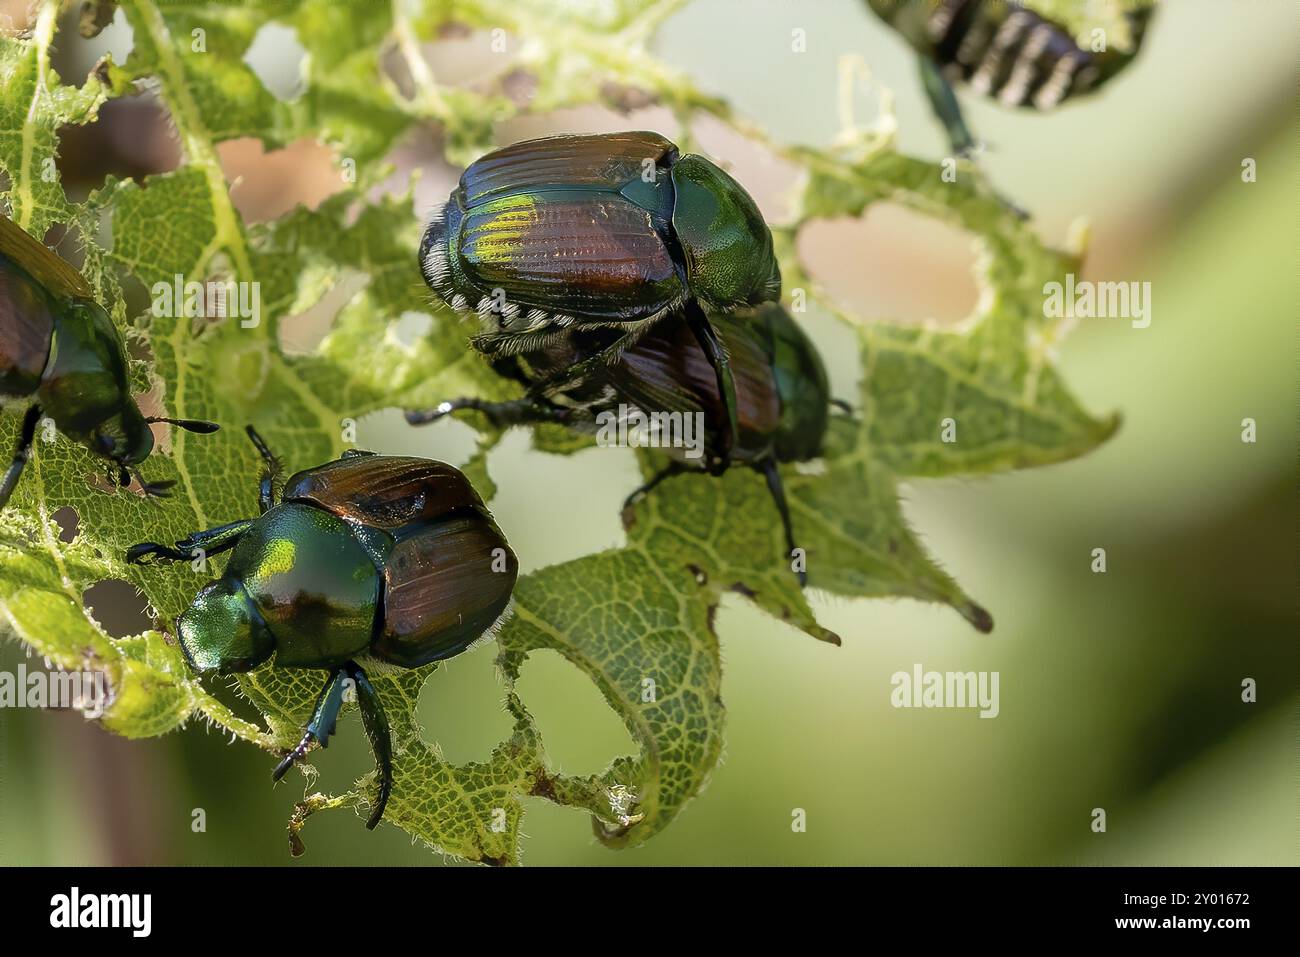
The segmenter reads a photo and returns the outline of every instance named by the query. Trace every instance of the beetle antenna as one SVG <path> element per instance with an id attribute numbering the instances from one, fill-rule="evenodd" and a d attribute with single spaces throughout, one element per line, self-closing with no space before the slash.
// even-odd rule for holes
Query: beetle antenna
<path id="1" fill-rule="evenodd" d="M 247 425 L 245 431 L 259 453 L 269 467 L 277 471 L 281 468 L 278 459 L 270 449 L 265 440 L 252 425 Z"/>
<path id="2" fill-rule="evenodd" d="M 137 470 L 131 470 L 130 474 L 140 485 L 145 496 L 155 498 L 168 497 L 169 491 L 176 483 L 172 480 L 167 480 L 156 482 L 146 482 Z M 127 469 L 123 467 L 123 476 L 127 476 Z M 129 480 L 123 484 L 129 484 Z"/>
<path id="3" fill-rule="evenodd" d="M 265 468 L 259 484 L 259 500 L 263 514 L 275 505 L 276 487 L 283 468 L 281 461 L 270 449 L 260 433 L 250 424 L 246 426 L 246 433 L 265 462 Z"/>
<path id="4" fill-rule="evenodd" d="M 210 434 L 219 430 L 219 425 L 210 421 L 191 419 L 181 419 L 158 416 L 152 416 L 145 419 L 146 423 L 165 423 L 174 425 L 190 432 L 202 434 Z"/>

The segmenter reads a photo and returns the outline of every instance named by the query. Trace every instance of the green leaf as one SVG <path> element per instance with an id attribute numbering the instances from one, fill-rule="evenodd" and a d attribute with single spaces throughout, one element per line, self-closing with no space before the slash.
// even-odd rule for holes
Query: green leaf
<path id="1" fill-rule="evenodd" d="M 64 125 L 80 125 L 96 121 L 99 106 L 111 95 L 118 95 L 125 90 L 125 77 L 107 59 L 78 87 L 63 84 L 50 63 L 49 47 L 57 25 L 58 5 L 45 4 L 40 9 L 30 42 L 5 41 L 0 50 L 0 76 L 5 78 L 0 90 L 0 150 L 6 158 L 5 169 L 10 179 L 9 200 L 12 217 L 21 227 L 41 238 L 52 223 L 67 221 L 72 209 L 60 185 L 57 167 L 57 131 Z"/>
<path id="2" fill-rule="evenodd" d="M 425 407 L 461 394 L 503 399 L 519 393 L 467 347 L 468 329 L 426 296 L 414 258 L 422 225 L 409 197 L 377 196 L 368 188 L 387 175 L 383 158 L 416 125 L 438 124 L 448 161 L 463 164 L 490 146 L 494 124 L 518 109 L 500 86 L 451 87 L 437 82 L 419 49 L 446 25 L 450 8 L 297 0 L 257 6 L 124 4 L 135 46 L 122 69 L 106 63 L 79 87 L 66 86 L 48 67 L 58 6 L 43 4 L 31 37 L 0 41 L 5 83 L 0 97 L 0 158 L 13 217 L 34 236 L 61 222 L 79 235 L 87 278 L 127 332 L 139 356 L 134 378 L 160 413 L 222 422 L 217 437 L 171 431 L 142 469 L 150 480 L 174 479 L 174 497 L 159 503 L 116 488 L 87 450 L 45 430 L 0 528 L 0 620 L 7 631 L 61 668 L 102 671 L 114 693 L 100 724 L 126 737 L 156 736 L 201 718 L 275 754 L 297 743 L 324 674 L 264 667 L 234 683 L 259 718 L 243 719 L 228 707 L 229 689 L 195 680 L 176 649 L 172 624 L 214 568 L 126 566 L 124 550 L 138 540 L 174 541 L 193 531 L 255 514 L 260 459 L 238 430 L 254 422 L 291 471 L 333 459 L 349 445 L 350 424 L 380 409 Z M 598 100 L 609 82 L 667 103 L 685 124 L 704 115 L 728 124 L 805 172 L 793 219 L 775 230 L 787 289 L 805 288 L 815 306 L 849 323 L 857 338 L 862 373 L 853 416 L 836 418 L 824 459 L 782 468 L 812 588 L 852 598 L 903 597 L 946 604 L 984 631 L 991 617 L 928 553 L 903 517 L 896 487 L 904 479 L 992 473 L 1067 459 L 1095 448 L 1118 424 L 1081 410 L 1050 364 L 1064 330 L 1042 315 L 1042 285 L 1078 267 L 1078 259 L 1044 248 L 970 170 L 959 185 L 943 183 L 934 165 L 897 154 L 887 141 L 860 134 L 835 151 L 782 146 L 648 54 L 645 44 L 676 2 L 577 5 L 481 0 L 454 5 L 458 22 L 530 37 L 521 62 L 536 75 L 538 109 Z M 393 729 L 396 780 L 385 822 L 456 858 L 516 864 L 525 797 L 536 796 L 591 814 L 598 837 L 612 848 L 639 844 L 667 826 L 705 783 L 723 750 L 723 678 L 713 616 L 725 593 L 737 593 L 818 640 L 839 642 L 817 619 L 786 562 L 778 518 L 761 477 L 739 468 L 718 479 L 696 474 L 670 479 L 625 515 L 625 544 L 521 577 L 512 618 L 497 637 L 511 731 L 483 763 L 450 763 L 414 721 L 415 699 L 435 666 L 372 675 Z M 981 312 L 958 332 L 908 327 L 851 316 L 821 291 L 795 253 L 796 230 L 813 218 L 860 215 L 869 204 L 889 199 L 968 231 L 980 244 Z M 40 175 L 64 124 L 91 122 L 106 98 L 137 92 L 131 81 L 157 91 L 185 150 L 180 169 L 139 182 L 111 179 L 82 205 L 69 202 L 57 179 Z M 556 769 L 514 684 L 529 653 L 555 649 L 593 682 L 629 730 L 638 753 L 616 755 L 601 774 L 572 777 Z M 313 210 L 298 208 L 270 223 L 245 225 L 231 201 L 216 144 L 251 135 L 273 149 L 310 135 L 357 165 L 357 180 Z M 121 288 L 162 289 L 215 278 L 258 284 L 261 322 L 128 314 Z M 243 59 L 261 28 L 273 22 L 292 30 L 305 51 L 302 91 L 288 102 L 271 95 Z M 130 638 L 110 638 L 85 607 L 85 589 L 109 578 L 138 587 L 156 614 L 155 627 Z M 300 853 L 305 822 L 327 809 L 367 810 L 376 784 L 369 774 L 344 793 L 306 795 L 289 824 L 291 846 Z M 342 300 L 323 340 L 304 354 L 281 346 L 286 323 L 334 295 Z M 510 476 L 491 475 L 491 451 L 501 434 L 471 413 L 482 440 L 465 469 L 487 498 Z M 536 450 L 560 455 L 590 446 L 592 439 L 547 426 L 534 432 Z M 20 402 L 0 416 L 0 443 L 14 443 Z M 80 531 L 68 542 L 54 517 L 74 510 Z M 960 440 L 941 442 L 940 422 L 954 419 Z"/>
<path id="3" fill-rule="evenodd" d="M 516 592 L 516 614 L 500 638 L 506 675 L 513 680 L 526 653 L 541 648 L 555 649 L 588 675 L 623 720 L 642 751 L 638 759 L 618 762 L 587 787 L 599 782 L 607 803 L 596 815 L 597 834 L 609 844 L 639 843 L 667 825 L 679 808 L 697 792 L 722 751 L 721 665 L 712 623 L 715 604 L 701 596 L 693 575 L 649 550 L 635 545 L 542 570 L 522 580 Z M 576 784 L 561 775 L 566 787 Z"/>

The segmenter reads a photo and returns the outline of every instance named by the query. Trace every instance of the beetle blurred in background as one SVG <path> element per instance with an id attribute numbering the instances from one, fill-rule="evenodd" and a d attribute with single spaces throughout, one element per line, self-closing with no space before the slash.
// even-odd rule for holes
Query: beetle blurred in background
<path id="1" fill-rule="evenodd" d="M 951 84 L 960 83 L 1007 106 L 1049 110 L 1072 98 L 1097 90 L 1125 68 L 1137 54 L 1154 8 L 1146 5 L 1125 14 L 1129 37 L 1095 37 L 1086 49 L 1079 45 L 1066 27 L 1010 0 L 867 0 L 873 11 L 903 36 L 918 53 L 924 87 L 934 109 L 943 124 L 955 155 L 968 156 L 978 147 L 965 122 Z"/>

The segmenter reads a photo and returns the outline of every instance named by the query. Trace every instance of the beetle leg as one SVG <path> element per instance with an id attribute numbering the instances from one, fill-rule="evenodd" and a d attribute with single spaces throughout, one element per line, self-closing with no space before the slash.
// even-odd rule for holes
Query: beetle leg
<path id="1" fill-rule="evenodd" d="M 738 422 L 734 381 L 726 348 L 717 335 L 716 331 L 699 305 L 692 300 L 686 306 L 687 322 L 715 372 L 720 396 L 726 412 L 727 426 L 720 445 L 720 456 L 710 469 L 713 474 L 721 474 L 729 467 L 731 450 L 738 442 Z"/>
<path id="2" fill-rule="evenodd" d="M 840 416 L 850 422 L 857 423 L 859 422 L 854 406 L 846 400 L 833 398 L 828 401 L 831 407 L 838 410 L 844 415 Z"/>
<path id="3" fill-rule="evenodd" d="M 418 425 L 434 422 L 456 411 L 464 409 L 477 411 L 485 415 L 494 426 L 501 427 L 538 422 L 562 422 L 567 420 L 569 414 L 567 410 L 528 397 L 506 402 L 490 402 L 471 397 L 467 397 L 443 402 L 431 409 L 405 411 L 405 418 L 409 424 Z"/>
<path id="4" fill-rule="evenodd" d="M 781 518 L 787 547 L 787 557 L 793 557 L 796 550 L 787 500 L 775 458 L 770 457 L 755 465 L 765 476 L 769 491 L 773 498 Z M 807 578 L 805 569 L 797 572 L 801 586 L 806 586 Z"/>
<path id="5" fill-rule="evenodd" d="M 145 564 L 145 559 L 150 556 L 156 556 L 171 561 L 190 561 L 194 557 L 189 553 L 160 543 L 148 542 L 142 542 L 131 546 L 126 553 L 126 563 L 131 564 Z"/>
<path id="6" fill-rule="evenodd" d="M 965 122 L 959 102 L 951 85 L 937 64 L 929 56 L 919 56 L 919 63 L 923 87 L 933 110 L 945 129 L 954 155 L 961 158 L 970 158 L 977 150 L 977 144 Z"/>
<path id="7" fill-rule="evenodd" d="M 348 676 L 344 668 L 335 668 L 331 672 L 315 704 L 311 718 L 299 744 L 285 756 L 273 772 L 273 781 L 279 781 L 292 765 L 302 758 L 313 740 L 319 742 L 322 748 L 327 747 L 329 738 L 335 729 L 347 684 L 345 680 Z"/>
<path id="8" fill-rule="evenodd" d="M 358 704 L 363 724 L 377 764 L 378 794 L 366 827 L 373 830 L 382 817 L 390 796 L 392 787 L 392 754 L 390 730 L 384 709 L 376 691 L 363 670 L 355 662 L 349 661 L 344 666 L 356 689 Z"/>
<path id="9" fill-rule="evenodd" d="M 928 56 L 920 56 L 919 61 L 923 85 L 932 107 L 946 131 L 952 152 L 956 157 L 973 161 L 986 146 L 975 139 L 965 122 L 958 100 L 951 85 L 938 66 Z M 996 199 L 1020 220 L 1027 220 L 1029 216 L 1027 212 L 1000 194 L 995 193 Z"/>
<path id="10" fill-rule="evenodd" d="M 623 503 L 623 511 L 625 512 L 643 499 L 659 484 L 666 479 L 688 471 L 687 467 L 677 462 L 671 462 L 642 485 L 629 494 Z"/>
<path id="11" fill-rule="evenodd" d="M 29 457 L 35 434 L 36 427 L 40 419 L 42 412 L 40 405 L 32 405 L 28 410 L 23 420 L 16 449 L 11 463 L 0 483 L 0 510 L 5 507 L 15 488 Z"/>
<path id="12" fill-rule="evenodd" d="M 196 552 L 202 552 L 204 557 L 221 553 L 234 548 L 245 531 L 253 524 L 253 520 L 243 520 L 189 534 L 186 538 L 176 542 L 174 547 L 152 542 L 143 542 L 132 546 L 127 550 L 126 561 L 131 564 L 142 564 L 145 558 L 152 555 L 175 561 L 191 561 L 198 556 Z"/>
<path id="13" fill-rule="evenodd" d="M 533 383 L 528 390 L 529 397 L 540 398 L 562 391 L 570 386 L 583 383 L 594 373 L 606 369 L 617 361 L 625 349 L 630 347 L 635 340 L 626 333 L 586 358 L 560 370 L 549 377 Z"/>
<path id="14" fill-rule="evenodd" d="M 282 469 L 280 461 L 270 450 L 265 441 L 252 425 L 247 425 L 246 432 L 265 462 L 265 469 L 259 483 L 259 505 L 263 514 L 275 506 L 275 483 L 279 476 Z"/>

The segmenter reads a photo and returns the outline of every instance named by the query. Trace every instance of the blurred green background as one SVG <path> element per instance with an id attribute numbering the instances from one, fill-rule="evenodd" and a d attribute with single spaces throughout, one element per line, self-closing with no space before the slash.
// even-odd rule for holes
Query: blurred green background
<path id="1" fill-rule="evenodd" d="M 1122 411 L 1125 425 L 1113 441 L 1083 460 L 995 479 L 906 485 L 906 513 L 950 572 L 995 615 L 996 631 L 982 637 L 949 610 L 910 602 L 814 600 L 822 621 L 845 638 L 839 649 L 810 640 L 730 595 L 718 616 L 728 717 L 726 751 L 708 786 L 669 829 L 642 848 L 614 853 L 595 842 L 586 815 L 530 798 L 525 821 L 525 864 L 1295 864 L 1300 854 L 1300 672 L 1295 611 L 1297 133 L 1294 76 L 1298 11 L 1293 1 L 1164 3 L 1138 62 L 1098 97 L 1041 117 L 962 97 L 973 129 L 993 146 L 983 161 L 995 184 L 1032 212 L 1045 240 L 1060 246 L 1076 216 L 1093 224 L 1084 278 L 1151 281 L 1153 323 L 1140 330 L 1121 320 L 1082 320 L 1059 358 L 1066 380 L 1093 412 Z M 284 825 L 302 781 L 270 787 L 271 757 L 196 726 L 163 739 L 133 742 L 111 736 L 75 714 L 0 711 L 0 864 L 288 864 Z M 920 92 L 913 57 L 857 0 L 695 0 L 665 24 L 654 50 L 784 140 L 826 143 L 837 133 L 838 58 L 857 53 L 872 69 L 855 98 L 859 120 L 870 122 L 882 86 L 893 90 L 900 148 L 917 156 L 942 156 L 945 144 Z M 811 225 L 800 241 L 815 275 L 864 317 L 956 320 L 974 305 L 969 239 L 905 213 L 871 209 L 862 221 Z M 637 479 L 631 451 L 594 448 L 567 459 L 539 456 L 516 431 L 489 460 L 501 490 L 493 509 L 528 570 L 619 543 L 618 504 Z M 568 772 L 596 772 L 632 742 L 592 685 L 556 653 L 537 653 L 524 666 L 520 689 L 556 762 Z M 483 760 L 509 730 L 491 644 L 447 664 L 426 685 L 418 714 L 452 761 Z M 392 826 L 370 833 L 349 813 L 313 817 L 299 864 L 443 862 Z M 892 709 L 890 676 L 919 662 L 928 670 L 998 670 L 1002 714 Z M 362 422 L 360 445 L 463 461 L 472 447 L 464 426 L 409 430 L 394 412 Z M 710 130 L 696 129 L 703 147 L 730 158 L 772 218 L 780 217 L 782 171 Z M 340 787 L 371 765 L 356 716 L 350 716 L 323 761 L 317 787 Z M 73 145 L 64 158 L 95 186 L 94 158 L 142 173 L 167 167 L 166 137 L 151 151 Z M 512 123 L 503 140 L 547 130 L 657 125 L 663 118 L 651 109 L 627 119 L 599 111 Z M 119 23 L 92 43 L 65 29 L 59 51 L 65 77 L 80 76 L 104 48 L 123 56 L 130 39 Z M 838 394 L 848 394 L 855 374 L 845 332 L 814 312 L 806 324 L 827 355 Z M 293 86 L 293 41 L 283 34 L 258 45 L 259 70 Z M 131 624 L 130 598 L 109 588 L 91 600 L 109 630 Z M 474 61 L 479 34 L 427 51 L 447 69 Z M 416 201 L 444 195 L 456 172 L 430 160 Z M 98 124 L 105 141 L 140 118 L 110 110 Z M 1091 549 L 1107 549 L 1108 573 L 1091 573 Z M 24 652 L 4 642 L 0 668 L 13 669 Z M 1258 443 L 1240 441 L 1242 418 L 1258 421 Z M 1258 681 L 1258 703 L 1241 702 L 1242 679 Z M 1258 183 L 1241 182 L 1243 158 L 1258 161 Z M 1107 809 L 1107 833 L 1090 831 L 1094 807 Z M 807 53 L 790 51 L 793 28 L 807 31 Z M 791 832 L 792 809 L 807 811 L 807 832 Z M 191 832 L 191 809 L 206 810 L 207 831 Z"/>

